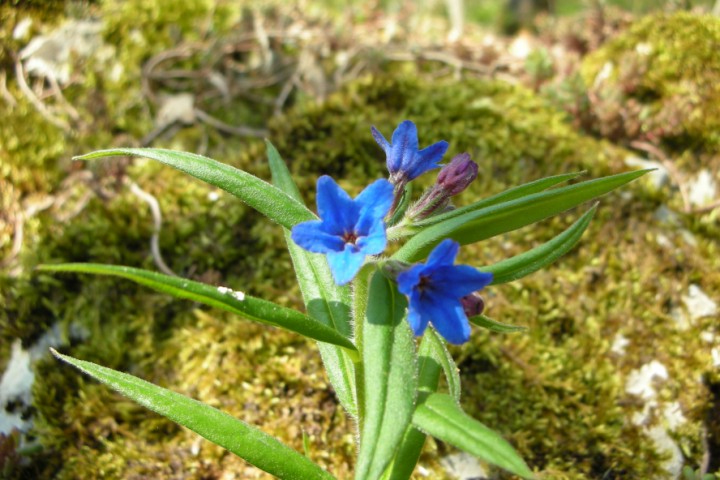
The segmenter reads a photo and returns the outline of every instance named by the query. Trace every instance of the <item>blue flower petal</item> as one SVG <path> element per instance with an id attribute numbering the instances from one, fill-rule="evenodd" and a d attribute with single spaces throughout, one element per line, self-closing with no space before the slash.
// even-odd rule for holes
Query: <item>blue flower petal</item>
<path id="1" fill-rule="evenodd" d="M 400 273 L 397 277 L 398 290 L 403 294 L 410 297 L 415 293 L 415 288 L 418 284 L 420 280 L 420 274 L 421 276 L 427 267 L 423 264 L 417 264 L 407 270 Z"/>
<path id="2" fill-rule="evenodd" d="M 375 225 L 387 215 L 391 207 L 393 200 L 393 187 L 391 183 L 384 179 L 379 179 L 364 189 L 355 199 L 355 204 L 360 205 L 359 218 L 356 224 L 356 231 L 362 235 L 369 231 L 372 226 Z"/>
<path id="3" fill-rule="evenodd" d="M 459 244 L 451 239 L 446 239 L 439 243 L 430 254 L 426 263 L 428 267 L 435 267 L 443 265 L 453 265 L 456 256 L 459 250 Z"/>
<path id="4" fill-rule="evenodd" d="M 387 245 L 387 241 L 384 222 L 379 222 L 375 224 L 365 236 L 361 236 L 356 243 L 359 249 L 368 255 L 375 255 L 383 252 Z"/>
<path id="5" fill-rule="evenodd" d="M 423 316 L 419 309 L 413 307 L 419 300 L 415 292 L 410 298 L 410 306 L 407 319 L 412 330 L 415 335 L 419 336 L 423 334 L 429 322 L 430 318 L 429 316 Z"/>
<path id="6" fill-rule="evenodd" d="M 417 129 L 414 123 L 408 120 L 404 120 L 395 130 L 392 137 L 392 152 L 387 159 L 387 164 L 388 170 L 392 173 L 402 170 L 407 170 L 413 163 L 418 150 L 418 142 Z"/>
<path id="7" fill-rule="evenodd" d="M 319 221 L 304 222 L 293 227 L 291 236 L 297 245 L 312 252 L 327 254 L 330 269 L 337 284 L 341 285 L 350 281 L 357 273 L 367 255 L 381 254 L 387 246 L 386 229 L 383 219 L 391 208 L 394 186 L 384 178 L 375 182 L 369 186 L 353 201 L 330 176 L 321 176 L 317 183 L 317 200 Z"/>
<path id="8" fill-rule="evenodd" d="M 343 285 L 351 281 L 361 268 L 365 258 L 365 253 L 359 250 L 353 245 L 348 244 L 342 252 L 328 252 L 327 257 L 329 266 L 336 284 Z"/>
<path id="9" fill-rule="evenodd" d="M 317 182 L 317 199 L 318 213 L 324 224 L 324 230 L 329 233 L 341 235 L 347 231 L 352 231 L 354 227 L 357 214 L 357 207 L 350 197 L 331 177 L 324 175 L 319 178 Z"/>
<path id="10" fill-rule="evenodd" d="M 420 313 L 420 315 L 430 321 L 438 332 L 445 338 L 453 343 L 462 338 L 469 337 L 469 323 L 463 309 L 461 304 L 457 299 L 453 299 L 448 297 L 421 295 L 418 302 L 415 303 L 415 307 Z M 458 317 L 458 312 L 463 315 Z"/>
<path id="11" fill-rule="evenodd" d="M 424 173 L 428 171 L 440 167 L 439 163 L 447 150 L 449 145 L 446 141 L 440 141 L 425 148 L 417 153 L 411 165 L 406 165 L 408 180 L 412 180 Z"/>
<path id="12" fill-rule="evenodd" d="M 470 325 L 461 303 L 457 302 L 452 307 L 444 309 L 444 314 L 440 319 L 433 318 L 432 321 L 434 327 L 438 332 L 444 338 L 450 343 L 458 345 L 467 342 L 470 336 Z"/>
<path id="13" fill-rule="evenodd" d="M 491 273 L 481 272 L 471 266 L 463 265 L 447 265 L 438 267 L 433 271 L 432 278 L 434 283 L 447 286 L 453 285 L 453 294 L 461 297 L 483 288 L 492 282 L 493 276 Z"/>
<path id="14" fill-rule="evenodd" d="M 429 321 L 449 343 L 458 344 L 466 342 L 470 335 L 470 326 L 461 301 L 462 297 L 484 287 L 492 281 L 492 274 L 481 272 L 469 266 L 453 264 L 459 249 L 459 244 L 452 240 L 446 239 L 434 248 L 425 264 L 418 264 L 397 275 L 398 290 L 408 297 L 409 303 L 408 321 L 416 335 L 420 335 Z"/>
<path id="15" fill-rule="evenodd" d="M 380 147 L 385 151 L 386 155 L 390 155 L 391 151 L 391 145 L 379 131 L 372 125 L 371 130 L 373 137 Z"/>
<path id="16" fill-rule="evenodd" d="M 326 253 L 332 251 L 340 251 L 344 248 L 345 244 L 340 237 L 326 233 L 322 228 L 323 222 L 315 220 L 301 223 L 292 228 L 291 237 L 296 244 L 309 251 L 317 253 Z"/>

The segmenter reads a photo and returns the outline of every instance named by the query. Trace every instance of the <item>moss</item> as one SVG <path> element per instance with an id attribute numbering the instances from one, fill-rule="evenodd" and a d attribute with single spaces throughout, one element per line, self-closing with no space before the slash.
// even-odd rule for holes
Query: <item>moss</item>
<path id="1" fill-rule="evenodd" d="M 679 401 L 691 422 L 677 435 L 691 462 L 699 463 L 702 450 L 698 434 L 705 408 L 705 388 L 685 371 L 705 372 L 709 354 L 694 330 L 676 331 L 670 312 L 693 281 L 712 296 L 720 292 L 717 260 L 717 244 L 707 240 L 710 231 L 687 224 L 699 238 L 697 248 L 684 244 L 681 230 L 659 228 L 652 217 L 659 198 L 638 183 L 621 195 L 607 196 L 580 248 L 551 269 L 518 283 L 490 289 L 486 298 L 491 316 L 531 327 L 528 335 L 490 335 L 476 331 L 470 344 L 456 351 L 466 387 L 465 407 L 489 425 L 502 431 L 547 478 L 599 478 L 608 471 L 611 478 L 648 478 L 659 472 L 659 456 L 641 429 L 626 421 L 640 406 L 623 392 L 626 373 L 653 358 L 660 358 L 672 374 L 660 395 Z M 350 475 L 354 451 L 353 426 L 336 404 L 313 345 L 291 334 L 233 319 L 230 315 L 172 300 L 120 280 L 67 276 L 22 278 L 4 298 L 14 302 L 19 335 L 29 338 L 58 319 L 68 328 L 66 353 L 129 372 L 210 403 L 263 428 L 300 450 L 303 430 L 310 436 L 311 457 L 341 477 Z M 388 136 L 401 118 L 417 121 L 423 146 L 442 137 L 451 142 L 452 154 L 468 150 L 481 165 L 481 176 L 460 201 L 465 203 L 542 176 L 587 168 L 593 177 L 621 170 L 625 151 L 579 134 L 558 113 L 526 89 L 494 81 L 419 81 L 411 71 L 409 75 L 369 77 L 347 86 L 322 105 L 305 104 L 270 123 L 270 137 L 289 163 L 309 204 L 318 173 L 331 173 L 356 192 L 370 179 L 384 175 L 384 157 L 368 132 L 372 123 Z M 112 171 L 127 173 L 138 185 L 158 198 L 164 217 L 160 249 L 171 268 L 184 276 L 237 288 L 299 308 L 300 302 L 279 228 L 268 223 L 230 196 L 153 162 L 112 160 L 92 166 L 109 197 L 94 197 L 78 214 L 61 222 L 53 209 L 40 215 L 20 260 L 25 268 L 47 261 L 91 261 L 153 267 L 148 245 L 153 226 L 147 206 L 115 182 Z M 180 470 L 189 478 L 208 478 L 227 472 L 250 477 L 259 474 L 238 459 L 138 407 L 50 359 L 38 367 L 35 404 L 41 419 L 36 430 L 45 449 L 46 474 L 65 478 L 172 477 Z M 572 218 L 563 217 L 462 251 L 464 262 L 480 265 L 512 255 L 548 239 L 568 225 Z M 262 143 L 211 142 L 208 154 L 266 178 L 268 174 Z M 622 333 L 634 342 L 626 357 L 613 356 L 609 351 L 615 334 Z M 437 455 L 446 449 L 432 442 L 424 464 L 439 476 Z M 193 145 L 195 131 L 188 129 L 170 147 Z M 670 236 L 671 250 L 655 242 L 660 233 Z M 701 319 L 696 328 L 711 329 L 711 319 Z M 76 185 L 77 195 L 89 187 Z M 73 334 L 71 323 L 84 335 Z"/>
<path id="2" fill-rule="evenodd" d="M 720 145 L 720 59 L 715 46 L 720 42 L 720 19 L 711 15 L 698 15 L 685 12 L 672 14 L 657 14 L 639 20 L 625 32 L 585 58 L 582 67 L 582 74 L 588 86 L 598 85 L 599 108 L 605 111 L 606 120 L 615 118 L 613 111 L 625 111 L 624 127 L 632 139 L 634 130 L 638 130 L 640 136 L 653 140 L 663 140 L 666 145 L 675 149 L 698 148 L 716 151 Z M 602 71 L 605 76 L 609 67 L 612 71 L 607 79 L 599 81 L 598 76 Z"/>

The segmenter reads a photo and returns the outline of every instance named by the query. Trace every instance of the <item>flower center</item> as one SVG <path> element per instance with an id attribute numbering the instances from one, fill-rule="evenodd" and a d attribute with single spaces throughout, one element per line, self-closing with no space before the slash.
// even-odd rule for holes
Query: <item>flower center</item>
<path id="1" fill-rule="evenodd" d="M 347 231 L 342 235 L 342 239 L 346 244 L 350 244 L 355 245 L 355 244 L 358 239 L 358 235 L 353 231 Z"/>
<path id="2" fill-rule="evenodd" d="M 429 275 L 421 275 L 418 282 L 417 287 L 421 294 L 422 293 L 430 289 L 432 284 L 432 282 Z"/>

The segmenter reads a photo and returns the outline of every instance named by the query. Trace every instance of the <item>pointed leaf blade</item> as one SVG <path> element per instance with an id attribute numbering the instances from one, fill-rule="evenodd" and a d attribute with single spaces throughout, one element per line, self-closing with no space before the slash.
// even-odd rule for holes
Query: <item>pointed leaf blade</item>
<path id="1" fill-rule="evenodd" d="M 502 284 L 521 278 L 537 271 L 549 265 L 572 249 L 577 243 L 589 225 L 597 209 L 595 204 L 589 211 L 584 214 L 566 230 L 549 241 L 539 246 L 521 254 L 501 261 L 492 265 L 479 268 L 480 271 L 493 273 L 493 280 L 491 284 Z"/>
<path id="2" fill-rule="evenodd" d="M 368 304 L 363 325 L 363 345 L 362 352 L 364 367 L 365 413 L 361 427 L 361 441 L 355 480 L 379 478 L 391 462 L 397 451 L 412 417 L 416 392 L 416 363 L 414 339 L 408 323 L 404 320 L 407 303 L 405 297 L 398 292 L 395 284 L 378 272 L 371 277 L 368 297 Z"/>
<path id="3" fill-rule="evenodd" d="M 330 479 L 334 477 L 304 456 L 256 428 L 245 423 L 221 411 L 183 395 L 160 387 L 136 377 L 85 361 L 72 358 L 52 350 L 53 354 L 59 359 L 70 364 L 92 377 L 149 409 L 197 433 L 203 437 L 237 455 L 259 468 L 282 479 Z"/>
<path id="4" fill-rule="evenodd" d="M 87 160 L 110 156 L 134 156 L 143 157 L 158 161 L 226 191 L 235 196 L 273 221 L 289 229 L 298 223 L 317 218 L 303 204 L 276 187 L 248 173 L 231 166 L 197 154 L 163 149 L 141 148 L 119 148 L 121 149 L 101 150 L 73 158 L 79 160 Z"/>
<path id="5" fill-rule="evenodd" d="M 527 331 L 526 327 L 503 323 L 492 319 L 484 315 L 478 315 L 469 318 L 469 321 L 475 325 L 489 330 L 493 332 L 502 333 L 509 333 Z"/>
<path id="6" fill-rule="evenodd" d="M 540 192 L 557 185 L 574 179 L 586 173 L 582 171 L 542 178 L 519 186 L 513 187 L 497 194 L 474 203 L 445 213 L 440 215 L 430 217 L 418 223 L 418 225 L 425 226 L 430 226 L 448 219 L 456 217 L 469 212 L 474 211 L 494 205 L 523 197 L 532 194 Z"/>
<path id="7" fill-rule="evenodd" d="M 418 352 L 418 393 L 420 402 L 428 395 L 437 391 L 441 372 L 445 370 L 447 378 L 452 375 L 448 375 L 446 357 L 449 353 L 433 328 L 428 328 L 422 338 Z M 392 464 L 383 476 L 383 480 L 406 480 L 410 478 L 420 457 L 426 438 L 426 434 L 410 424 L 407 429 Z M 457 385 L 459 390 L 459 379 L 457 378 Z"/>
<path id="8" fill-rule="evenodd" d="M 533 478 L 532 472 L 510 444 L 498 434 L 478 421 L 468 416 L 449 395 L 435 393 L 430 395 L 425 401 L 417 407 L 412 421 L 415 426 L 426 433 L 454 446 L 483 460 L 498 466 L 524 478 Z"/>
<path id="9" fill-rule="evenodd" d="M 651 171 L 641 170 L 601 178 L 529 195 L 523 197 L 465 213 L 443 221 L 427 228 L 419 228 L 416 234 L 405 243 L 391 258 L 397 260 L 411 262 L 421 260 L 441 241 L 446 238 L 451 238 L 462 244 L 470 244 L 503 233 L 517 229 L 562 212 L 589 200 L 607 193 Z"/>
<path id="10" fill-rule="evenodd" d="M 333 280 L 326 259 L 321 255 L 310 253 L 300 248 L 292 241 L 289 230 L 285 229 L 284 235 L 307 310 L 310 316 L 338 331 L 344 336 L 349 337 L 352 332 L 350 317 L 350 291 L 348 286 L 336 286 Z M 355 382 L 355 370 L 353 361 L 347 350 L 333 345 L 318 343 L 319 350 L 330 381 L 343 408 L 353 417 L 358 416 Z M 301 201 L 300 193 L 286 165 L 275 148 L 270 142 L 266 142 L 268 158 L 273 184 L 295 200 Z"/>
<path id="11" fill-rule="evenodd" d="M 342 346 L 354 350 L 354 345 L 349 339 L 333 329 L 306 315 L 291 309 L 223 287 L 215 287 L 198 282 L 131 267 L 85 263 L 78 264 L 42 265 L 37 268 L 42 271 L 85 273 L 114 276 L 127 279 L 161 292 L 225 310 L 251 320 L 286 329 L 316 340 Z"/>

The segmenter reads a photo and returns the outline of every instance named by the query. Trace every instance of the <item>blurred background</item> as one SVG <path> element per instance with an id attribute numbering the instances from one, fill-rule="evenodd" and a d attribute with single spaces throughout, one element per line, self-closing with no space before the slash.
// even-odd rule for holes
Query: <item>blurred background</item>
<path id="1" fill-rule="evenodd" d="M 0 5 L 0 478 L 98 478 L 221 479 L 266 477 L 251 466 L 49 358 L 48 347 L 144 378 L 217 407 L 280 438 L 341 478 L 352 476 L 355 447 L 352 421 L 340 410 L 313 344 L 298 337 L 111 278 L 38 274 L 33 268 L 40 263 L 95 262 L 142 267 L 236 289 L 296 308 L 303 306 L 280 230 L 228 194 L 147 160 L 121 158 L 74 163 L 72 156 L 110 147 L 157 147 L 197 152 L 269 179 L 263 138 L 271 140 L 289 165 L 308 205 L 313 206 L 316 176 L 329 173 L 353 194 L 385 174 L 384 155 L 370 136 L 371 124 L 387 135 L 405 118 L 417 123 L 422 147 L 445 138 L 453 155 L 467 151 L 480 166 L 479 178 L 455 203 L 462 205 L 544 176 L 586 170 L 580 181 L 639 168 L 656 168 L 654 173 L 602 199 L 594 221 L 577 247 L 550 268 L 513 283 L 488 289 L 485 299 L 488 317 L 528 327 L 524 333 L 501 334 L 475 329 L 469 343 L 451 350 L 462 372 L 465 410 L 508 438 L 542 479 L 715 478 L 720 467 L 720 227 L 720 1 L 352 1 L 138 0 L 72 1 L 8 0 Z M 561 233 L 586 207 L 462 250 L 461 262 L 481 266 L 521 253 Z M 429 441 L 414 478 L 509 478 L 437 441 Z"/>

